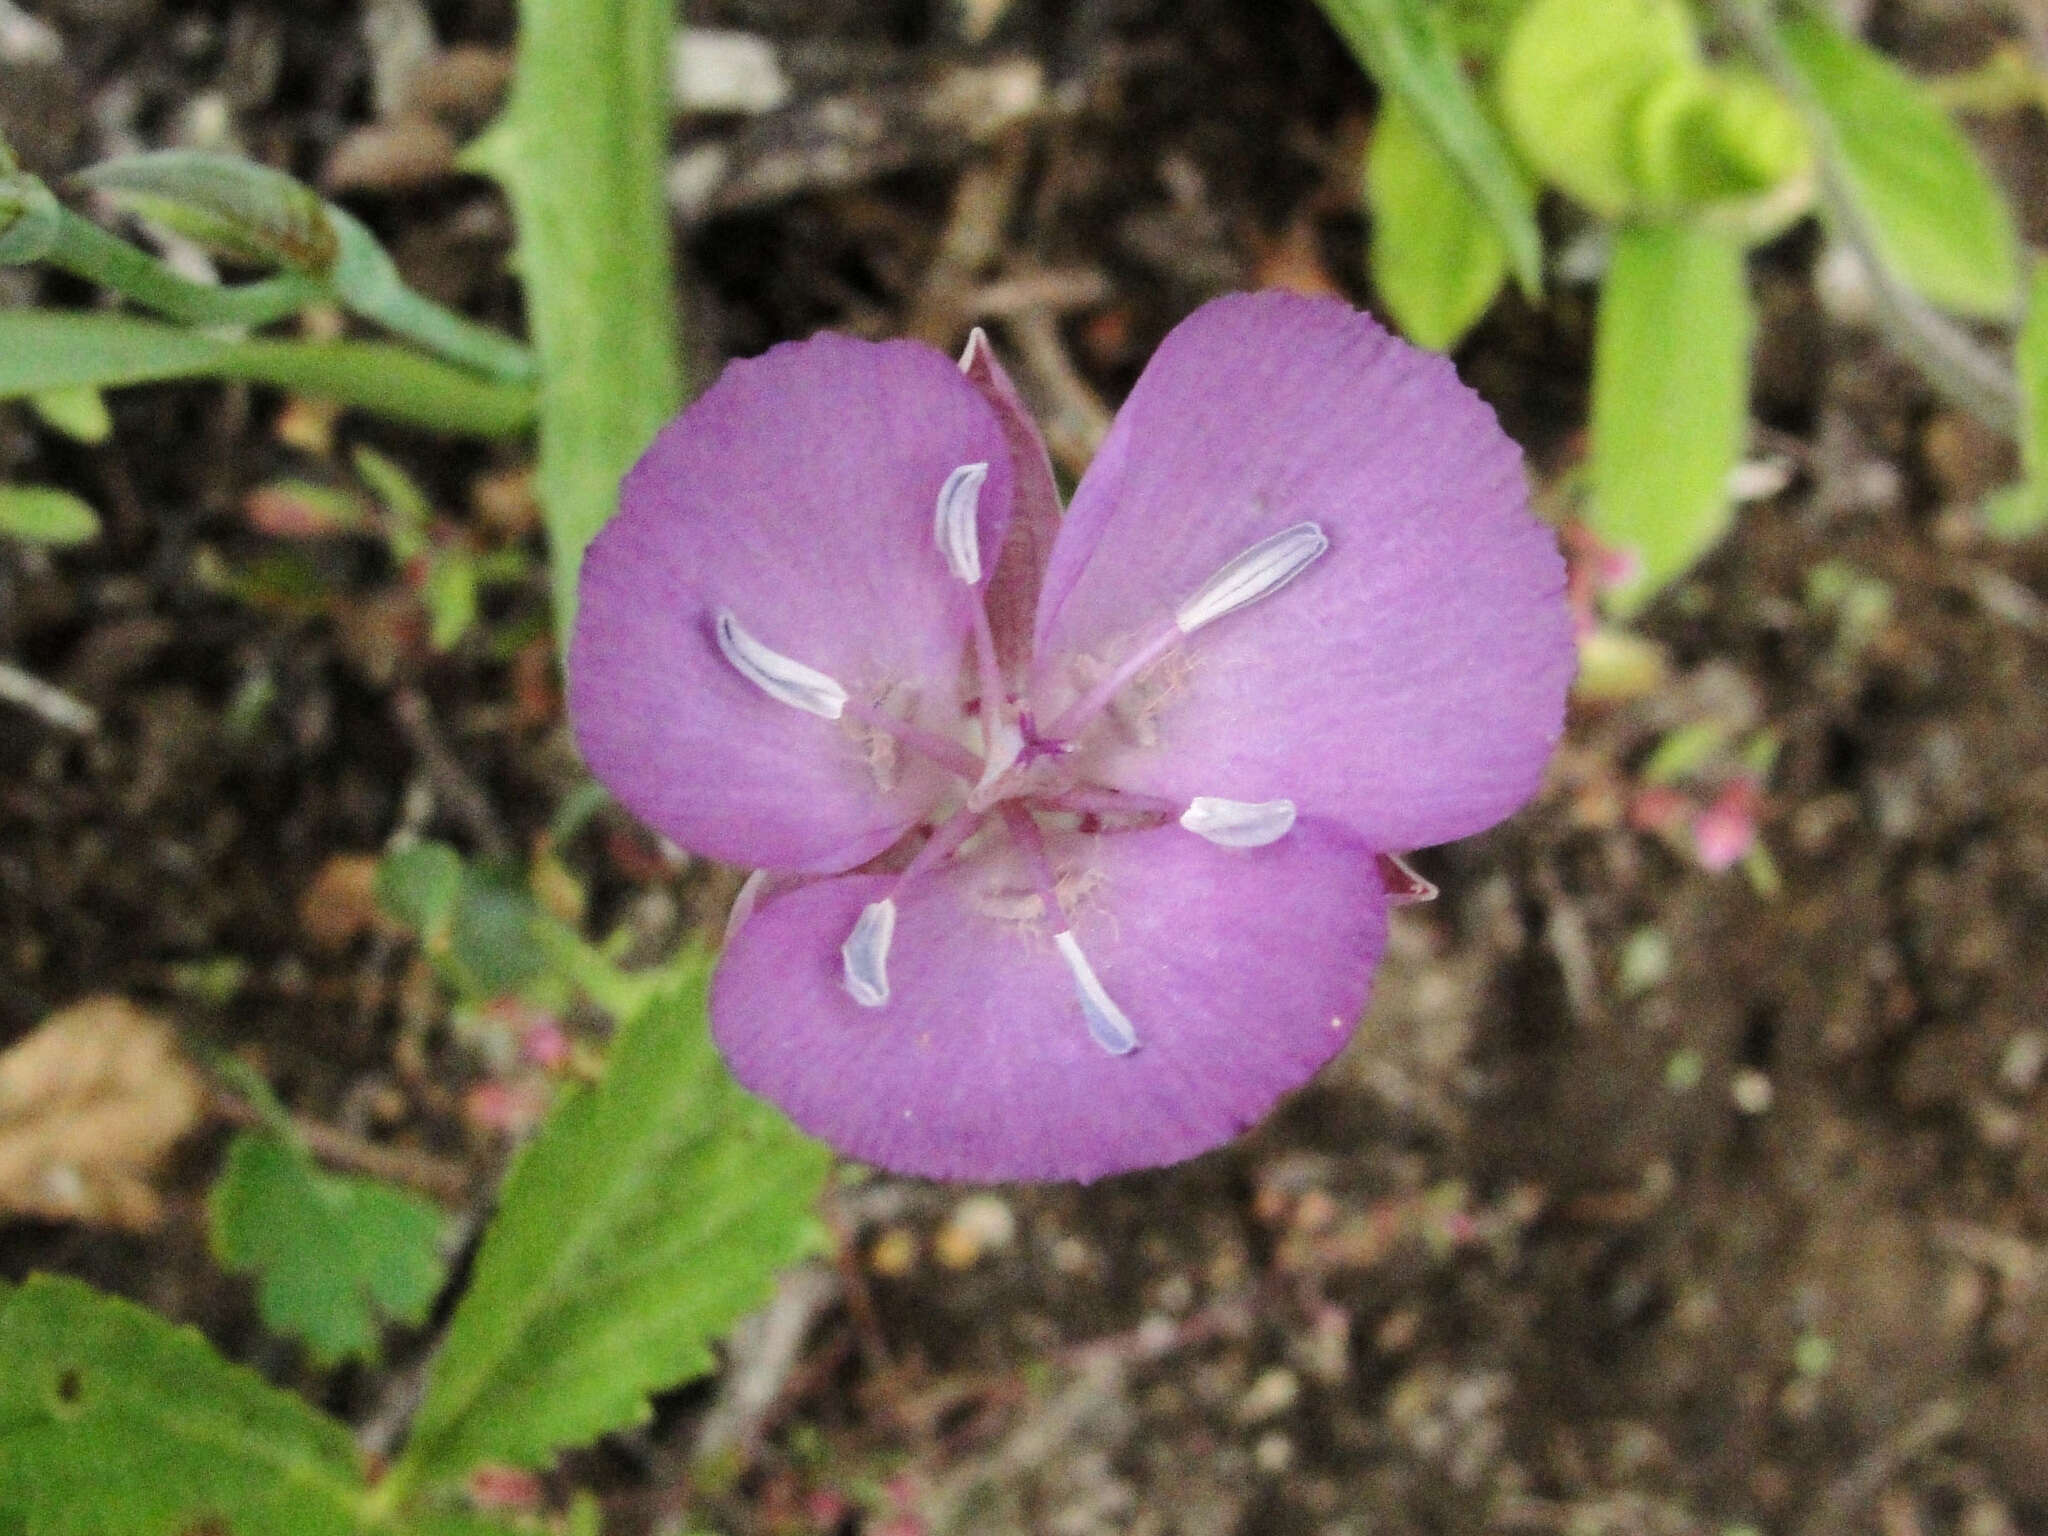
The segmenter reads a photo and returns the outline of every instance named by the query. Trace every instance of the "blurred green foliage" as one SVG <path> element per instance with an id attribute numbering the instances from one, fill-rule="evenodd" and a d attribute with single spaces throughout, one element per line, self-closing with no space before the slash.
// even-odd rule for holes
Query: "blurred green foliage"
<path id="1" fill-rule="evenodd" d="M 1895 342 L 1967 407 L 2009 430 L 2016 396 L 2029 402 L 2021 436 L 2038 435 L 2038 367 L 2021 339 L 2018 377 L 1940 316 L 2011 323 L 2020 312 L 2018 241 L 2003 196 L 1930 88 L 1799 0 L 1773 14 L 1743 0 L 1320 0 L 1382 92 L 1381 114 L 1365 160 L 1371 278 L 1394 321 L 1417 343 L 1447 351 L 1485 314 L 1512 270 L 1531 293 L 1540 291 L 1542 258 L 1533 211 L 1536 190 L 1558 193 L 1600 237 L 1607 257 L 1597 321 L 1585 523 L 1624 574 L 1602 594 L 1609 611 L 1626 617 L 1685 572 L 1724 535 L 1733 518 L 1729 481 L 1745 446 L 1753 317 L 1744 253 L 1813 213 L 1873 268 Z M 2022 486 L 1987 509 L 2006 530 L 2026 529 L 2040 498 Z"/>

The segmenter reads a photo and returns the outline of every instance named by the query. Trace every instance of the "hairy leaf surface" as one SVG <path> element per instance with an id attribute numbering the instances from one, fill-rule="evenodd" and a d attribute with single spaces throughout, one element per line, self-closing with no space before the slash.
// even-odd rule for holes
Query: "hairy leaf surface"
<path id="1" fill-rule="evenodd" d="M 648 1395 L 709 1370 L 711 1341 L 767 1296 L 774 1273 L 815 1241 L 811 1209 L 828 1163 L 824 1150 L 733 1084 L 715 1057 L 705 1017 L 709 962 L 701 958 L 687 985 L 647 1006 L 620 1031 L 601 1085 L 563 1101 L 516 1163 L 477 1262 L 474 1278 L 433 1367 L 412 1440 L 394 1476 L 407 1485 L 457 1476 L 482 1461 L 537 1467 L 560 1448 L 645 1419 Z"/>
<path id="2" fill-rule="evenodd" d="M 5 1296 L 0 1308 L 0 1530 L 12 1519 L 26 1536 L 181 1536 L 210 1524 L 239 1536 L 346 1536 L 357 1529 L 361 1470 L 354 1442 L 343 1426 L 218 1356 L 198 1333 L 70 1279 L 38 1275 Z"/>

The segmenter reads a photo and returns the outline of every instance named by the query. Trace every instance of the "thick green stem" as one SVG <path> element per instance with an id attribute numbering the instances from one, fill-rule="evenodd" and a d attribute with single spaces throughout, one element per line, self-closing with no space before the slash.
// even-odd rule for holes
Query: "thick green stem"
<path id="1" fill-rule="evenodd" d="M 615 509 L 619 479 L 679 405 L 682 390 L 673 240 L 663 189 L 670 109 L 668 70 L 676 25 L 674 0 L 522 0 L 516 74 L 506 111 L 466 158 L 504 184 L 514 206 L 530 330 L 542 363 L 537 484 L 548 525 L 557 623 L 562 636 L 571 630 L 582 551 Z"/>

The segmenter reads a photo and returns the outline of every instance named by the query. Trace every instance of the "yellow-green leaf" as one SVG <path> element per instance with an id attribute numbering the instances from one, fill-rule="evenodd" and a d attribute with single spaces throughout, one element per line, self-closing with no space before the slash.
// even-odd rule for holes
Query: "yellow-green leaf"
<path id="1" fill-rule="evenodd" d="M 1532 191 L 1466 75 L 1445 14 L 1426 0 L 1319 0 L 1325 12 L 1384 93 L 1407 108 L 1417 129 L 1431 142 L 1493 228 L 1520 287 L 1533 297 L 1541 288 L 1542 250 Z"/>
<path id="2" fill-rule="evenodd" d="M 1727 483 L 1745 439 L 1753 320 L 1741 246 L 1734 238 L 1691 225 L 1645 224 L 1620 229 L 1597 317 L 1591 419 L 1591 492 L 1587 519 L 1597 538 L 1632 561 L 1632 575 L 1608 595 L 1609 606 L 1624 614 L 1632 612 L 1702 556 L 1726 532 L 1732 512 Z"/>
<path id="3" fill-rule="evenodd" d="M 1874 231 L 1881 257 L 1901 279 L 1932 303 L 1962 315 L 1998 319 L 2011 318 L 2021 303 L 2016 233 L 2003 197 L 1959 128 L 1930 99 L 1925 89 L 1883 56 L 1815 15 L 1797 11 L 1780 22 L 1778 36 L 1823 112 L 1841 174 Z"/>
<path id="4" fill-rule="evenodd" d="M 29 397 L 31 408 L 46 425 L 78 442 L 95 445 L 106 441 L 112 431 L 112 420 L 102 396 L 98 390 L 88 385 L 39 392 Z"/>
<path id="5" fill-rule="evenodd" d="M 1670 76 L 1699 71 L 1698 43 L 1691 16 L 1680 0 L 1537 0 L 1519 17 L 1497 71 L 1496 84 L 1500 109 L 1519 149 L 1543 178 L 1598 213 L 1618 218 L 1637 202 L 1635 116 L 1647 92 Z"/>
<path id="6" fill-rule="evenodd" d="M 1492 303 L 1507 275 L 1508 255 L 1495 227 L 1402 99 L 1386 97 L 1367 156 L 1365 190 L 1371 221 L 1370 260 L 1373 282 L 1401 330 L 1418 344 L 1443 352 L 1456 344 Z"/>
<path id="7" fill-rule="evenodd" d="M 0 485 L 0 536 L 55 548 L 81 544 L 98 537 L 101 520 L 91 506 L 71 493 L 49 487 L 25 485 Z"/>

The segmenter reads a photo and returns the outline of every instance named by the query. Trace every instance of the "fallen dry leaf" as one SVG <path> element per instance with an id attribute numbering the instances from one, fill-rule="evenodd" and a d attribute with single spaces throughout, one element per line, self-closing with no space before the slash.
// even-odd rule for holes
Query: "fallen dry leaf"
<path id="1" fill-rule="evenodd" d="M 148 1181 L 172 1146 L 196 1124 L 206 1099 L 201 1077 L 178 1055 L 173 1032 L 165 1022 L 119 997 L 95 996 L 59 1011 L 0 1057 L 0 1213 L 146 1229 L 161 1219 L 161 1203 Z"/>

